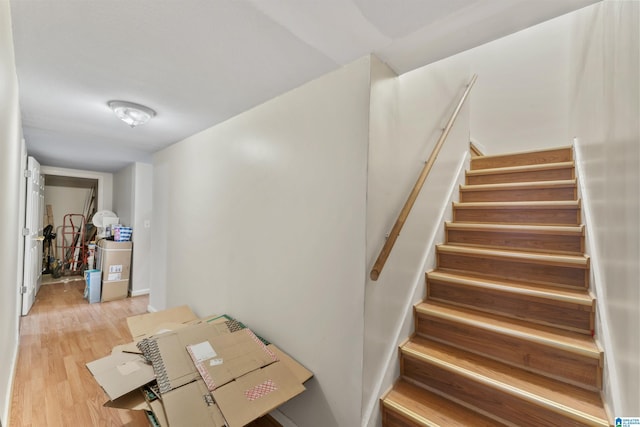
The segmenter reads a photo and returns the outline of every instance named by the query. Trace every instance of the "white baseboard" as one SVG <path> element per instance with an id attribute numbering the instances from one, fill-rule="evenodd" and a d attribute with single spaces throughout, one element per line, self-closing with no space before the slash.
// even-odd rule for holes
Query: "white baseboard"
<path id="1" fill-rule="evenodd" d="M 158 310 L 152 306 L 150 305 L 147 306 L 147 311 L 150 312 L 157 312 Z"/>
<path id="2" fill-rule="evenodd" d="M 139 290 L 132 290 L 131 292 L 131 296 L 134 297 L 142 295 L 146 295 L 150 293 L 150 289 L 141 289 Z"/>
<path id="3" fill-rule="evenodd" d="M 12 399 L 13 393 L 13 387 L 17 366 L 17 359 L 18 353 L 19 341 L 16 341 L 11 361 L 11 373 L 9 382 L 7 386 L 7 392 L 5 398 L 4 412 L 0 421 L 0 427 L 3 425 L 6 427 L 9 427 L 9 416 L 11 408 Z"/>

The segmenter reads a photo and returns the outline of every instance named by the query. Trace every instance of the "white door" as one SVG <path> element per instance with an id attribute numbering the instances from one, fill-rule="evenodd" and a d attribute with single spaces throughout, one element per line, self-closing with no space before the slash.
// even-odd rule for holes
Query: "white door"
<path id="1" fill-rule="evenodd" d="M 25 229 L 23 233 L 25 240 L 24 271 L 23 285 L 21 290 L 23 295 L 22 315 L 28 314 L 35 300 L 35 297 L 40 287 L 42 278 L 43 234 L 44 192 L 44 179 L 40 174 L 40 164 L 32 157 L 28 157 L 26 177 L 27 181 L 26 208 Z"/>

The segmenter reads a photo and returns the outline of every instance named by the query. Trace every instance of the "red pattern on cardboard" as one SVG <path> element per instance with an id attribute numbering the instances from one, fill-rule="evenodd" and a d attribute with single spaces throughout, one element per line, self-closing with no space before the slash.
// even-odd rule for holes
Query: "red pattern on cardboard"
<path id="1" fill-rule="evenodd" d="M 270 379 L 269 379 L 264 382 L 246 390 L 244 394 L 248 401 L 252 401 L 256 400 L 278 389 L 275 383 Z"/>

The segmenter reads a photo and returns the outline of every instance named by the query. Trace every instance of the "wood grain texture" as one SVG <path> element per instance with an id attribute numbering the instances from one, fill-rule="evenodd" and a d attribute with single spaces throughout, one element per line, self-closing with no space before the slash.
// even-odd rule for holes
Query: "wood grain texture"
<path id="1" fill-rule="evenodd" d="M 513 367 L 433 341 L 417 337 L 402 348 L 403 365 L 401 374 L 404 378 L 423 384 L 446 395 L 453 396 L 468 404 L 481 409 L 515 425 L 536 427 L 543 426 L 555 427 L 560 426 L 610 426 L 598 393 L 589 391 Z"/>
<path id="2" fill-rule="evenodd" d="M 580 226 L 569 227 L 553 226 L 528 226 L 505 224 L 459 223 L 445 223 L 446 243 L 451 244 L 499 249 L 509 249 L 549 253 L 570 254 L 575 255 L 584 253 L 584 227 Z"/>
<path id="3" fill-rule="evenodd" d="M 531 202 L 481 202 L 453 203 L 453 218 L 455 222 L 491 223 L 504 224 L 543 225 L 580 225 L 581 219 L 581 207 L 579 201 L 535 201 Z"/>
<path id="4" fill-rule="evenodd" d="M 443 342 L 535 372 L 593 390 L 600 388 L 602 377 L 602 354 L 588 336 L 507 319 L 463 309 L 431 303 L 423 303 L 418 306 L 416 312 L 416 334 Z"/>
<path id="5" fill-rule="evenodd" d="M 438 245 L 437 250 L 437 256 L 438 268 L 442 270 L 463 272 L 476 275 L 515 280 L 523 282 L 565 287 L 588 288 L 588 276 L 589 260 L 585 257 L 573 257 L 566 255 L 547 255 L 517 251 L 480 250 L 481 249 L 449 245 Z"/>
<path id="6" fill-rule="evenodd" d="M 504 425 L 497 421 L 481 415 L 432 392 L 402 380 L 396 384 L 391 392 L 386 395 L 382 402 L 383 417 L 386 421 L 386 426 L 420 426 L 439 427 L 462 426 L 487 427 L 498 427 Z"/>
<path id="7" fill-rule="evenodd" d="M 82 298 L 84 280 L 70 282 L 42 286 L 30 314 L 21 320 L 18 360 L 11 409 L 11 426 L 37 427 L 98 426 L 114 426 L 147 427 L 148 422 L 143 412 L 112 409 L 102 407 L 108 398 L 86 368 L 85 363 L 109 355 L 113 346 L 132 341 L 124 319 L 129 316 L 145 313 L 149 297 L 143 296 L 99 304 L 89 304 Z"/>
<path id="8" fill-rule="evenodd" d="M 571 147 L 564 147 L 560 148 L 526 152 L 522 152 L 509 154 L 475 157 L 471 158 L 471 170 L 531 165 L 547 163 L 556 163 L 573 161 L 573 152 Z"/>
<path id="9" fill-rule="evenodd" d="M 13 389 L 10 422 L 10 427 L 68 427 L 72 426 L 145 427 L 150 426 L 143 411 L 130 411 L 102 407 L 108 398 L 84 364 L 109 354 L 115 345 L 128 343 L 132 340 L 125 319 L 130 316 L 145 313 L 148 303 L 148 296 L 142 296 L 98 304 L 88 304 L 83 298 L 84 280 L 42 286 L 35 303 L 29 315 L 21 319 L 18 359 Z M 267 416 L 252 423 L 250 427 L 282 427 L 272 418 Z"/>
<path id="10" fill-rule="evenodd" d="M 575 179 L 575 168 L 573 162 L 560 162 L 547 164 L 531 165 L 486 169 L 470 170 L 466 172 L 466 177 L 465 181 L 467 185 L 484 184 L 546 181 Z"/>
<path id="11" fill-rule="evenodd" d="M 460 202 L 507 201 L 546 201 L 577 200 L 577 189 L 575 180 L 565 180 L 563 181 L 551 181 L 544 183 L 509 183 L 473 185 L 464 185 L 460 187 Z"/>
<path id="12" fill-rule="evenodd" d="M 556 287 L 518 283 L 496 280 L 485 280 L 475 277 L 438 272 L 427 273 L 427 299 L 444 302 L 486 312 L 510 317 L 590 335 L 592 330 L 595 311 L 595 301 L 586 290 L 561 289 Z"/>

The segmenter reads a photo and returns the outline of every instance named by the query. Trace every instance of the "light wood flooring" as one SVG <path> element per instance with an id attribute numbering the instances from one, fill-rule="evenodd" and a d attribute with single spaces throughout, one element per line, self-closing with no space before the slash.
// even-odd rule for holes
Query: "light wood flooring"
<path id="1" fill-rule="evenodd" d="M 132 341 L 124 319 L 130 316 L 145 313 L 149 296 L 142 296 L 104 303 L 90 305 L 83 298 L 84 280 L 67 282 L 42 286 L 35 303 L 29 315 L 21 319 L 19 352 L 13 392 L 9 427 L 61 427 L 114 426 L 145 427 L 149 425 L 143 412 L 112 409 L 102 406 L 108 399 L 86 368 L 85 363 L 109 355 L 113 346 Z M 250 425 L 254 427 L 280 426 L 272 418 L 266 417 Z"/>

